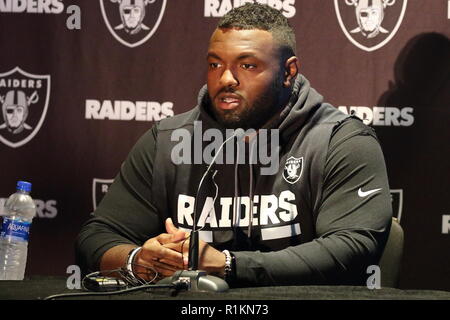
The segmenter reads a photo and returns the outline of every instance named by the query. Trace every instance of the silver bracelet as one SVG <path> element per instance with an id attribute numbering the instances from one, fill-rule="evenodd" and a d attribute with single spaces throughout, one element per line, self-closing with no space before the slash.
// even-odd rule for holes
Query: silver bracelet
<path id="1" fill-rule="evenodd" d="M 231 273 L 232 271 L 232 258 L 230 252 L 227 250 L 223 250 L 222 252 L 225 256 L 225 279 L 227 279 Z"/>
<path id="2" fill-rule="evenodd" d="M 138 247 L 129 252 L 126 264 L 126 268 L 129 273 L 132 277 L 136 279 L 136 277 L 134 274 L 133 269 L 133 265 L 134 259 L 136 255 L 142 248 L 143 247 Z"/>

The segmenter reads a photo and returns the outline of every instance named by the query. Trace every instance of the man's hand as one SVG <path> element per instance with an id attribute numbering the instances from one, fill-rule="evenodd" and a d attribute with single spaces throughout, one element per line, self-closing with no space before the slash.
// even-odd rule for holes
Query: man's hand
<path id="1" fill-rule="evenodd" d="M 199 243 L 199 269 L 211 274 L 215 274 L 222 277 L 224 276 L 225 262 L 225 255 L 221 252 L 217 250 L 204 241 L 200 240 Z M 181 241 L 176 242 L 174 241 L 163 244 L 163 247 L 183 255 L 187 264 L 188 253 L 189 249 L 189 240 L 179 242 Z M 168 218 L 165 224 L 167 233 L 174 236 L 182 232 L 175 226 L 170 218 Z M 184 233 L 186 238 L 189 238 L 189 233 Z"/>
<path id="2" fill-rule="evenodd" d="M 178 230 L 173 230 L 169 233 L 164 233 L 157 236 L 146 241 L 139 252 L 138 252 L 134 261 L 133 271 L 136 275 L 146 280 L 151 280 L 155 274 L 147 269 L 152 268 L 158 272 L 158 278 L 171 276 L 176 270 L 184 269 L 187 264 L 187 254 L 183 257 L 181 253 L 168 247 L 169 244 L 176 245 L 181 247 L 185 239 L 186 235 L 184 232 L 177 229 Z M 166 222 L 166 230 L 167 228 L 167 220 Z"/>

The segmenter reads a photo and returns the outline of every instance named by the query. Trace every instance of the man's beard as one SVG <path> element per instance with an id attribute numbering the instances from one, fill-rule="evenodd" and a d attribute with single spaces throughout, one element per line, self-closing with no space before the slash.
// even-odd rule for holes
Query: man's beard
<path id="1" fill-rule="evenodd" d="M 231 129 L 241 128 L 245 130 L 252 128 L 253 129 L 260 129 L 263 125 L 269 121 L 269 119 L 279 111 L 281 106 L 279 106 L 282 87 L 282 82 L 278 76 L 265 91 L 265 92 L 258 97 L 253 104 L 249 106 L 247 104 L 243 109 L 237 110 L 222 110 L 218 111 L 218 107 L 214 106 L 214 102 L 210 100 L 212 105 L 211 108 L 216 121 L 226 128 L 233 128 Z M 229 89 L 224 92 L 235 92 L 235 89 Z"/>

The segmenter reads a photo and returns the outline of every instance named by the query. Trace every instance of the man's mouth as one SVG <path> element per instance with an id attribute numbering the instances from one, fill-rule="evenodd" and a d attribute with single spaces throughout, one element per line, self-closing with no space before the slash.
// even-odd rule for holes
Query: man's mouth
<path id="1" fill-rule="evenodd" d="M 219 109 L 228 110 L 236 108 L 240 105 L 240 101 L 241 101 L 240 97 L 234 94 L 223 94 L 218 97 L 218 101 L 217 105 Z"/>

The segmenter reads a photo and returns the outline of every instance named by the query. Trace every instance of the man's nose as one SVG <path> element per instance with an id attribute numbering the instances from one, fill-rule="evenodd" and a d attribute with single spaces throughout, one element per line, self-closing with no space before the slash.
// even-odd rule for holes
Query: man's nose
<path id="1" fill-rule="evenodd" d="M 223 86 L 229 87 L 236 86 L 240 83 L 239 82 L 235 74 L 230 69 L 226 69 L 223 73 L 220 79 L 220 84 Z"/>

